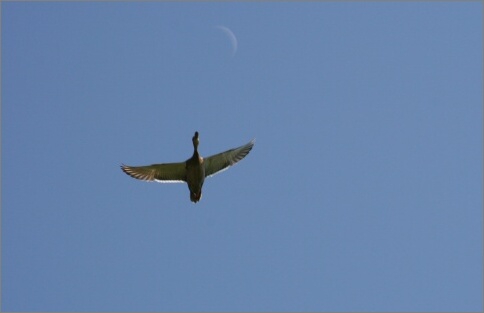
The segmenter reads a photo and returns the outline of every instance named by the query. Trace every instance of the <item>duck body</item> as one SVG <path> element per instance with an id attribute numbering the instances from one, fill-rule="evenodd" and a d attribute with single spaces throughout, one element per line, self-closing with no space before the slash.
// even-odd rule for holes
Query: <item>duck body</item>
<path id="1" fill-rule="evenodd" d="M 205 169 L 203 159 L 199 154 L 197 150 L 195 150 L 193 156 L 185 162 L 186 164 L 186 180 L 188 187 L 190 191 L 190 200 L 195 203 L 199 201 L 201 197 L 202 192 L 202 188 L 205 178 Z"/>
<path id="2" fill-rule="evenodd" d="M 247 144 L 203 159 L 198 153 L 199 135 L 197 131 L 192 139 L 194 150 L 193 156 L 184 162 L 176 163 L 155 164 L 147 166 L 129 166 L 122 164 L 121 168 L 125 173 L 134 178 L 147 181 L 153 181 L 165 183 L 176 182 L 183 182 L 187 183 L 190 193 L 190 200 L 195 203 L 201 199 L 202 193 L 202 188 L 206 177 L 212 176 L 227 169 L 245 157 L 253 147 L 255 140 L 253 140 Z"/>

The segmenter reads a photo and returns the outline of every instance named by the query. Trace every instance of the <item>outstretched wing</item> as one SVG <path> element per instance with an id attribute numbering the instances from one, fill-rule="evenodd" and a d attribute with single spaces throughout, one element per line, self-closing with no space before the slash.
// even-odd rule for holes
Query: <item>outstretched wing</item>
<path id="1" fill-rule="evenodd" d="M 186 168 L 185 161 L 181 163 L 177 163 L 155 164 L 147 166 L 129 166 L 122 164 L 121 169 L 127 174 L 134 178 L 146 181 L 155 181 L 163 183 L 169 183 L 186 182 Z"/>
<path id="2" fill-rule="evenodd" d="M 246 144 L 240 147 L 236 148 L 208 157 L 204 158 L 205 174 L 206 177 L 214 175 L 222 171 L 227 169 L 241 160 L 250 152 L 255 143 L 255 139 Z"/>

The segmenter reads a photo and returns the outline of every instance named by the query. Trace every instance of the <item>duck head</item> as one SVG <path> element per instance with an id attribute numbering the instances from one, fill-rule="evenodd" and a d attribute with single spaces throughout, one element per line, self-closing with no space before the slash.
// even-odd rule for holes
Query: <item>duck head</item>
<path id="1" fill-rule="evenodd" d="M 194 147 L 194 149 L 196 152 L 199 144 L 199 134 L 197 130 L 192 138 L 193 145 Z"/>

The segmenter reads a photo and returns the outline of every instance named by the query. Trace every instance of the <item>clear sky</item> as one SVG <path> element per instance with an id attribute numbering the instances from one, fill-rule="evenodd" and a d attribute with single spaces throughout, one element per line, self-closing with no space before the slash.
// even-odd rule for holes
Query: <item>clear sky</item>
<path id="1" fill-rule="evenodd" d="M 335 3 L 325 2 L 291 3 L 163 3 L 159 2 L 19 3 L 2 4 L 2 203 L 2 310 L 7 311 L 309 311 L 483 311 L 482 146 L 482 2 Z M 132 179 L 120 170 L 119 164 L 139 165 L 183 161 L 193 154 L 191 138 L 196 130 L 200 132 L 200 152 L 204 157 L 256 140 L 253 151 L 239 164 L 205 182 L 202 202 L 191 204 L 187 185 L 148 183 Z"/>

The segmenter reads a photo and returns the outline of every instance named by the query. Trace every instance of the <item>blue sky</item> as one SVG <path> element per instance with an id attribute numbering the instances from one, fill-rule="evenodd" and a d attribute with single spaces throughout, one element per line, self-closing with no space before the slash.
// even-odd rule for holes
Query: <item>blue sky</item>
<path id="1" fill-rule="evenodd" d="M 2 7 L 2 269 L 2 311 L 12 311 L 482 311 L 482 220 L 482 2 L 334 3 L 177 3 L 145 2 L 35 3 L 3 2 Z M 148 183 L 132 179 L 120 171 L 119 164 L 139 165 L 186 160 L 192 153 L 191 136 L 200 131 L 200 153 L 206 156 L 256 140 L 254 150 L 236 166 L 206 181 L 202 202 L 191 204 L 187 185 Z M 225 26 L 235 34 L 239 47 L 233 55 L 230 37 L 217 26 Z"/>

